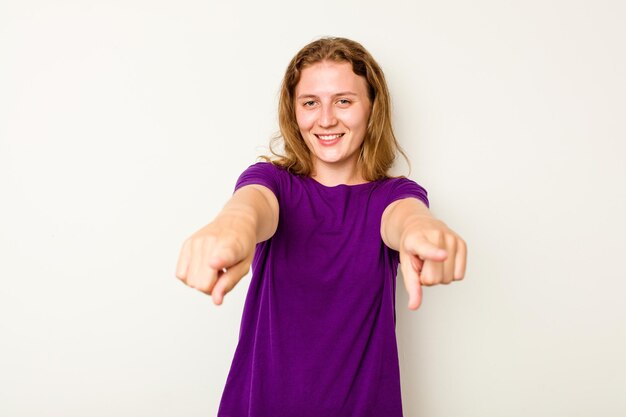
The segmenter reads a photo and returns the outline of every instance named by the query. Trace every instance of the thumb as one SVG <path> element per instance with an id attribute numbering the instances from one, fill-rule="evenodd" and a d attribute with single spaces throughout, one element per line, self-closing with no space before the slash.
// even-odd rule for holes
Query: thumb
<path id="1" fill-rule="evenodd" d="M 411 240 L 407 245 L 406 250 L 411 253 L 419 257 L 420 260 L 444 261 L 447 257 L 447 251 L 438 247 L 438 246 L 430 241 L 425 237 L 421 236 Z"/>
<path id="2" fill-rule="evenodd" d="M 235 251 L 231 248 L 223 247 L 217 247 L 213 252 L 208 258 L 209 267 L 215 270 L 220 270 L 231 267 L 236 264 L 241 260 L 237 258 Z"/>

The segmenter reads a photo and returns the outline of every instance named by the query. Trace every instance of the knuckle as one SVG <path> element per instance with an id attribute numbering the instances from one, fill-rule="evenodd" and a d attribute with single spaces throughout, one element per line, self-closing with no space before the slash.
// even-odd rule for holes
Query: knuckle
<path id="1" fill-rule="evenodd" d="M 428 276 L 424 276 L 423 274 L 420 278 L 420 281 L 422 285 L 427 286 L 432 286 L 433 284 L 432 279 Z"/>
<path id="2" fill-rule="evenodd" d="M 187 278 L 188 280 L 192 280 L 196 277 L 197 273 L 198 266 L 197 263 L 193 259 L 189 266 L 187 273 Z"/>
<path id="3" fill-rule="evenodd" d="M 206 281 L 205 281 L 200 284 L 196 286 L 196 289 L 202 292 L 210 295 L 210 290 L 211 290 L 210 286 L 210 282 Z"/>
<path id="4" fill-rule="evenodd" d="M 218 240 L 216 236 L 212 235 L 205 235 L 200 239 L 201 245 L 203 251 L 207 251 L 211 249 L 211 248 L 215 246 Z"/>
<path id="5" fill-rule="evenodd" d="M 235 258 L 236 252 L 232 245 L 225 245 L 220 248 L 219 253 L 225 258 L 229 260 L 233 260 Z"/>
<path id="6" fill-rule="evenodd" d="M 192 253 L 197 251 L 203 247 L 203 239 L 199 237 L 192 237 L 190 243 L 190 248 L 192 252 Z"/>
<path id="7" fill-rule="evenodd" d="M 429 232 L 429 237 L 433 242 L 440 243 L 444 241 L 444 232 L 438 229 L 434 229 Z"/>
<path id="8" fill-rule="evenodd" d="M 404 252 L 409 251 L 419 246 L 422 240 L 421 236 L 415 234 L 411 234 L 406 236 L 404 240 L 402 241 L 403 243 L 402 248 Z"/>

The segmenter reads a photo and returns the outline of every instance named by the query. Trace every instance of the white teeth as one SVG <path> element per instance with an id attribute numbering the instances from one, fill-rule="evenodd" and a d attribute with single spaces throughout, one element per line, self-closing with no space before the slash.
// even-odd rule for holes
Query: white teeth
<path id="1" fill-rule="evenodd" d="M 344 134 L 336 134 L 332 135 L 317 135 L 318 138 L 322 140 L 333 140 L 338 138 L 342 136 Z"/>

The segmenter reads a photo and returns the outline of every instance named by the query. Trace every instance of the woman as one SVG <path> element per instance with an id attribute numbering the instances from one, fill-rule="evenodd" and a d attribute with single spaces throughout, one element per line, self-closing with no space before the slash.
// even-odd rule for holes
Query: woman
<path id="1" fill-rule="evenodd" d="M 402 415 L 397 347 L 395 335 L 395 278 L 400 261 L 411 310 L 418 309 L 422 299 L 421 285 L 447 284 L 464 277 L 467 251 L 465 241 L 429 212 L 426 190 L 412 180 L 387 175 L 397 154 L 401 152 L 391 128 L 389 93 L 380 67 L 359 43 L 343 38 L 322 38 L 306 46 L 295 55 L 287 69 L 280 94 L 279 119 L 284 150 L 273 159 L 251 165 L 238 179 L 233 196 L 215 219 L 184 242 L 175 274 L 186 284 L 210 295 L 218 306 L 252 265 L 253 273 L 243 313 L 239 341 L 225 387 L 218 415 L 224 417 L 261 416 L 363 416 L 390 417 Z"/>

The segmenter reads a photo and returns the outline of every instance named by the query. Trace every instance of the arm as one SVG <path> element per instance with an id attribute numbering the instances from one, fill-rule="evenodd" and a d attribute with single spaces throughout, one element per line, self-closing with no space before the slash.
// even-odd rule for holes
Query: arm
<path id="1" fill-rule="evenodd" d="M 279 206 L 276 197 L 270 189 L 254 184 L 241 187 L 233 195 L 213 221 L 196 232 L 183 242 L 176 269 L 176 276 L 186 284 L 207 294 L 211 295 L 215 304 L 220 306 L 225 295 L 248 273 L 254 253 L 255 244 L 268 239 L 275 233 L 278 224 Z"/>
<path id="2" fill-rule="evenodd" d="M 416 198 L 405 198 L 391 203 L 383 213 L 381 221 L 381 237 L 387 246 L 399 252 L 402 273 L 404 278 L 405 285 L 410 297 L 409 304 L 409 309 L 417 309 L 421 303 L 422 293 L 421 285 L 448 284 L 455 280 L 461 280 L 465 273 L 467 247 L 464 240 L 442 222 L 434 218 L 424 203 Z"/>
<path id="3" fill-rule="evenodd" d="M 248 228 L 254 235 L 253 239 L 255 244 L 269 239 L 275 233 L 278 224 L 279 210 L 279 205 L 276 197 L 272 191 L 266 187 L 261 185 L 251 184 L 238 189 L 217 216 L 215 221 L 222 222 L 226 225 L 231 224 L 235 230 L 239 227 Z"/>

